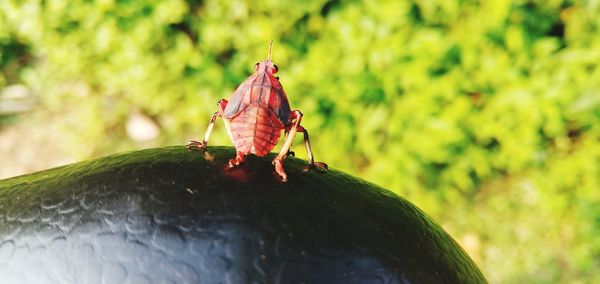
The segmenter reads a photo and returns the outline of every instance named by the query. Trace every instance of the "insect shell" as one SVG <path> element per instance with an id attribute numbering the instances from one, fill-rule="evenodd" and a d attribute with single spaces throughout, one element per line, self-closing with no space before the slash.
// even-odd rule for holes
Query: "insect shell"
<path id="1" fill-rule="evenodd" d="M 252 153 L 258 156 L 263 156 L 269 153 L 276 145 L 285 126 L 290 124 L 291 111 L 288 99 L 278 77 L 273 76 L 278 72 L 278 68 L 269 58 L 254 65 L 255 72 L 238 87 L 223 110 L 222 117 L 229 120 L 229 130 L 231 139 L 237 151 L 246 154 Z"/>
<path id="2" fill-rule="evenodd" d="M 295 133 L 303 133 L 305 146 L 307 152 L 309 165 L 305 167 L 305 171 L 316 168 L 327 172 L 327 164 L 320 162 L 314 162 L 308 132 L 300 123 L 303 116 L 299 110 L 291 111 L 287 97 L 278 78 L 273 75 L 278 72 L 278 68 L 271 60 L 271 42 L 267 59 L 256 64 L 254 73 L 238 87 L 229 101 L 223 99 L 218 102 L 219 109 L 212 117 L 202 142 L 190 141 L 186 147 L 191 150 L 206 150 L 209 138 L 216 119 L 222 117 L 230 137 L 236 149 L 236 157 L 229 161 L 229 167 L 234 167 L 243 162 L 245 155 L 252 154 L 259 156 L 263 156 L 269 153 L 276 145 L 284 129 L 287 135 L 285 141 L 279 153 L 273 160 L 275 171 L 281 178 L 283 182 L 287 181 L 287 175 L 283 166 L 283 161 L 287 155 L 291 154 L 290 149 Z"/>

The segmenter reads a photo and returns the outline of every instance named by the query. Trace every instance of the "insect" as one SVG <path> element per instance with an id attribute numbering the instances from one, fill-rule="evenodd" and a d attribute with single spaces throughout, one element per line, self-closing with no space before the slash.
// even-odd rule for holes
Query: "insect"
<path id="1" fill-rule="evenodd" d="M 304 171 L 314 168 L 327 171 L 327 164 L 314 161 L 310 143 L 308 131 L 300 125 L 303 115 L 299 110 L 291 110 L 288 99 L 278 78 L 274 76 L 278 71 L 278 67 L 271 61 L 272 41 L 270 41 L 267 59 L 254 65 L 255 72 L 236 89 L 229 101 L 222 99 L 218 101 L 218 110 L 212 116 L 202 142 L 194 141 L 189 141 L 187 148 L 191 150 L 203 150 L 207 148 L 209 138 L 217 118 L 222 117 L 230 138 L 236 149 L 236 157 L 229 160 L 229 167 L 234 167 L 244 162 L 245 156 L 251 154 L 258 156 L 265 156 L 277 145 L 283 129 L 285 140 L 283 146 L 272 162 L 276 172 L 281 178 L 283 182 L 287 182 L 287 175 L 282 164 L 286 156 L 293 154 L 290 149 L 294 136 L 299 132 L 303 133 L 309 164 Z"/>

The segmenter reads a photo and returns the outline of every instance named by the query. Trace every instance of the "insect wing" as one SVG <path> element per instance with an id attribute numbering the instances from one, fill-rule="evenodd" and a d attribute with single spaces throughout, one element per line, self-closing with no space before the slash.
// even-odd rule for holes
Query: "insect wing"
<path id="1" fill-rule="evenodd" d="M 248 104 L 243 102 L 245 97 L 251 95 L 252 84 L 255 76 L 251 76 L 238 87 L 229 101 L 223 113 L 223 118 L 230 119 L 236 116 L 248 106 Z"/>
<path id="2" fill-rule="evenodd" d="M 268 104 L 270 109 L 276 115 L 279 120 L 283 125 L 287 125 L 290 121 L 289 122 L 291 115 L 291 111 L 288 99 L 282 87 L 278 82 L 276 84 L 275 81 L 271 89 L 271 93 Z"/>
<path id="3" fill-rule="evenodd" d="M 287 125 L 290 121 L 291 111 L 288 99 L 283 88 L 277 79 L 271 75 L 264 73 L 257 73 L 246 80 L 238 87 L 229 101 L 223 113 L 223 117 L 227 119 L 232 119 L 247 108 L 250 104 L 263 105 L 267 104 L 269 108 L 283 126 Z"/>

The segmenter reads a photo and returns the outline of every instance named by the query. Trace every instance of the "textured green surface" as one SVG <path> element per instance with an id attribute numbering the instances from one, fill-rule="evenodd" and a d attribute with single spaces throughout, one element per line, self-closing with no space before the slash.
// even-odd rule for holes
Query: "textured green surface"
<path id="1" fill-rule="evenodd" d="M 288 183 L 282 183 L 269 162 L 273 157 L 250 157 L 247 163 L 233 169 L 227 168 L 228 160 L 236 154 L 233 148 L 211 147 L 206 152 L 188 151 L 182 145 L 120 154 L 20 177 L 0 181 L 0 272 L 9 283 L 21 278 L 44 283 L 53 277 L 61 283 L 80 282 L 91 264 L 103 271 L 116 265 L 125 272 L 125 277 L 140 273 L 154 280 L 179 274 L 179 281 L 190 282 L 219 283 L 226 279 L 242 278 L 231 283 L 263 283 L 299 281 L 309 283 L 472 283 L 486 283 L 485 279 L 474 263 L 452 238 L 438 225 L 412 204 L 388 191 L 333 169 L 324 174 L 313 171 L 304 174 L 301 169 L 307 163 L 295 158 L 288 158 L 285 163 L 289 176 Z M 154 267 L 164 259 L 167 265 L 178 266 L 172 272 Z M 211 269 L 222 257 L 229 263 L 219 270 Z M 27 273 L 33 263 L 37 264 L 36 274 Z M 92 274 L 85 282 L 96 281 Z M 56 251 L 56 243 L 60 243 L 63 249 Z M 92 253 L 81 254 L 82 248 Z M 112 276 L 102 272 L 102 278 Z"/>

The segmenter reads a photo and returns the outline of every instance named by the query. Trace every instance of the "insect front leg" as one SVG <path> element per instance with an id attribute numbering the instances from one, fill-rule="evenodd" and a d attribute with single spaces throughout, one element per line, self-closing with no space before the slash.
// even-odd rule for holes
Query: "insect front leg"
<path id="1" fill-rule="evenodd" d="M 207 147 L 208 140 L 211 134 L 215 122 L 217 118 L 217 117 L 221 117 L 224 110 L 228 102 L 228 101 L 224 99 L 220 99 L 218 103 L 219 107 L 219 110 L 212 115 L 210 122 L 205 134 L 204 138 L 202 142 L 200 142 L 193 140 L 189 141 L 187 145 L 186 144 L 187 149 L 192 150 L 205 150 Z M 229 134 L 229 129 L 227 123 L 226 126 Z"/>

